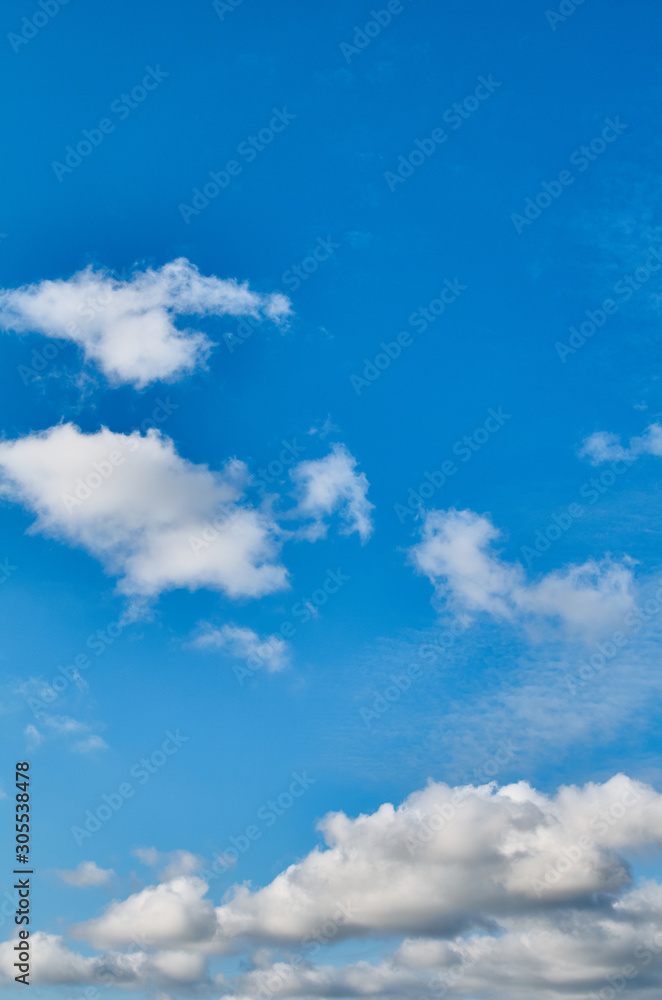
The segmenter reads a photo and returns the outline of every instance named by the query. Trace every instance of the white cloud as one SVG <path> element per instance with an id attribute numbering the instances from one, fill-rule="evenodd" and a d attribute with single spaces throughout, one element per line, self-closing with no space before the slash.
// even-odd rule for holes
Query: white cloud
<path id="1" fill-rule="evenodd" d="M 592 464 L 597 465 L 609 461 L 626 461 L 631 462 L 643 454 L 649 454 L 662 458 L 662 424 L 655 422 L 647 427 L 642 436 L 631 438 L 629 446 L 625 447 L 621 444 L 620 436 L 607 432 L 595 432 L 584 441 L 579 456 L 588 458 Z"/>
<path id="2" fill-rule="evenodd" d="M 289 644 L 277 635 L 261 637 L 251 629 L 227 623 L 218 629 L 209 623 L 203 623 L 201 632 L 193 640 L 191 644 L 198 649 L 225 650 L 230 656 L 247 662 L 248 666 L 253 669 L 265 668 L 269 672 L 276 672 L 285 668 L 289 662 Z"/>
<path id="3" fill-rule="evenodd" d="M 325 458 L 302 462 L 292 469 L 290 474 L 298 489 L 299 500 L 297 510 L 298 516 L 314 519 L 314 525 L 306 531 L 309 537 L 323 537 L 329 529 L 323 519 L 337 511 L 345 525 L 342 533 L 347 534 L 357 531 L 363 543 L 368 539 L 373 529 L 371 514 L 373 506 L 367 499 L 369 484 L 365 474 L 356 472 L 357 461 L 343 444 L 336 444 Z"/>
<path id="4" fill-rule="evenodd" d="M 149 929 L 152 947 L 178 947 L 195 942 L 206 952 L 227 952 L 240 940 L 264 944 L 301 944 L 327 925 L 334 940 L 385 934 L 426 935 L 442 938 L 493 927 L 495 920 L 557 911 L 560 906 L 581 908 L 607 894 L 617 894 L 630 886 L 630 871 L 618 851 L 662 846 L 662 796 L 649 787 L 620 775 L 603 784 L 561 788 L 555 797 L 543 795 L 523 782 L 497 789 L 492 785 L 456 789 L 434 782 L 396 808 L 387 802 L 372 814 L 350 818 L 341 812 L 329 814 L 319 825 L 327 848 L 315 849 L 260 890 L 239 884 L 215 912 L 204 898 L 208 886 L 199 878 L 179 878 L 112 904 L 102 916 L 74 928 L 73 935 L 102 949 L 128 945 L 140 926 Z"/>
<path id="5" fill-rule="evenodd" d="M 102 869 L 93 861 L 81 862 L 75 870 L 58 870 L 56 873 L 60 879 L 70 885 L 80 888 L 94 887 L 106 884 L 114 874 L 113 869 Z"/>
<path id="6" fill-rule="evenodd" d="M 151 953 L 141 950 L 125 953 L 112 952 L 100 957 L 86 957 L 71 951 L 60 936 L 37 931 L 30 936 L 30 949 L 32 956 L 30 981 L 36 985 L 75 985 L 115 986 L 126 989 L 141 990 L 155 986 L 164 989 L 182 989 L 201 986 L 206 980 L 206 961 L 204 955 L 186 950 L 162 950 Z M 0 944 L 0 973 L 13 982 L 16 971 L 13 965 L 16 959 L 15 938 Z"/>
<path id="7" fill-rule="evenodd" d="M 33 724 L 29 724 L 24 731 L 28 749 L 33 750 L 49 739 L 59 736 L 64 737 L 81 737 L 69 746 L 76 752 L 85 754 L 109 748 L 107 744 L 100 735 L 92 732 L 89 725 L 67 716 L 53 715 L 40 712 L 41 731 Z"/>
<path id="8" fill-rule="evenodd" d="M 217 928 L 214 910 L 211 901 L 203 899 L 208 889 L 207 884 L 199 878 L 180 876 L 168 882 L 149 887 L 123 901 L 113 901 L 102 917 L 76 925 L 71 930 L 71 936 L 89 942 L 97 948 L 113 948 L 139 941 L 149 948 L 178 948 L 187 944 L 208 941 L 214 938 Z"/>
<path id="9" fill-rule="evenodd" d="M 231 597 L 257 597 L 288 587 L 287 571 L 279 561 L 283 541 L 294 533 L 281 530 L 271 509 L 271 498 L 264 498 L 261 507 L 252 507 L 245 496 L 252 480 L 245 463 L 231 458 L 218 473 L 180 457 L 171 439 L 155 430 L 122 434 L 104 428 L 88 435 L 72 424 L 63 424 L 16 440 L 0 442 L 0 495 L 20 503 L 37 515 L 31 530 L 85 549 L 100 561 L 106 572 L 119 577 L 119 590 L 141 601 L 173 588 L 222 590 Z M 364 539 L 370 505 L 364 496 L 368 481 L 352 472 L 356 461 L 341 445 L 324 460 L 306 463 L 300 478 L 307 483 L 305 517 L 340 507 L 350 530 L 358 530 Z M 284 649 L 276 644 L 269 660 L 271 670 L 283 661 Z M 242 638 L 237 632 L 232 638 L 235 649 L 241 648 Z M 243 648 L 248 651 L 250 637 L 244 636 Z M 321 480 L 328 484 L 320 494 Z"/>
<path id="10" fill-rule="evenodd" d="M 490 549 L 501 534 L 488 518 L 468 510 L 460 511 L 452 509 L 447 511 L 432 510 L 426 514 L 420 542 L 410 549 L 413 564 L 431 580 L 439 597 L 448 597 L 469 611 L 482 611 L 506 620 L 539 616 L 557 618 L 572 629 L 591 632 L 613 622 L 633 607 L 633 582 L 631 570 L 624 565 L 607 559 L 570 566 L 561 571 L 550 572 L 536 582 L 527 580 L 523 567 L 518 563 L 507 563 Z"/>
<path id="11" fill-rule="evenodd" d="M 159 877 L 166 882 L 178 877 L 190 875 L 201 869 L 205 861 L 200 857 L 184 850 L 177 850 L 169 852 L 161 852 L 153 847 L 148 848 L 136 848 L 132 853 L 142 863 L 150 867 L 159 868 Z"/>
<path id="12" fill-rule="evenodd" d="M 0 443 L 1 493 L 25 505 L 38 516 L 31 529 L 85 549 L 101 561 L 107 572 L 119 576 L 121 592 L 145 598 L 175 587 L 222 589 L 232 597 L 262 595 L 286 587 L 286 570 L 275 561 L 279 550 L 277 526 L 269 515 L 240 503 L 249 475 L 244 463 L 230 460 L 219 473 L 179 457 L 171 440 L 150 429 L 146 436 L 117 434 L 105 428 L 87 435 L 70 423 L 12 441 Z"/>
<path id="13" fill-rule="evenodd" d="M 628 964 L 636 971 L 626 981 L 642 1000 L 658 1000 L 662 983 L 662 886 L 650 881 L 632 889 L 626 854 L 662 849 L 662 795 L 643 783 L 618 775 L 603 783 L 564 787 L 548 796 L 521 782 L 498 789 L 493 785 L 458 788 L 431 782 L 396 808 L 387 802 L 373 813 L 351 818 L 341 812 L 330 814 L 318 825 L 326 841 L 261 889 L 237 885 L 216 909 L 206 897 L 208 885 L 198 877 L 180 876 L 110 904 L 101 916 L 71 928 L 71 935 L 107 953 L 89 958 L 68 951 L 59 937 L 34 934 L 35 983 L 94 983 L 105 970 L 125 989 L 208 986 L 205 957 L 235 954 L 257 946 L 251 969 L 232 978 L 216 977 L 217 991 L 228 997 L 328 997 L 367 996 L 407 1000 L 448 995 L 485 1000 L 589 1000 Z M 324 943 L 388 935 L 404 938 L 384 961 L 314 966 L 309 959 Z M 187 851 L 163 855 L 152 848 L 137 852 L 147 863 L 156 864 L 175 855 L 187 862 Z M 0 971 L 12 977 L 11 941 L 0 946 Z M 287 948 L 288 962 L 264 948 Z M 115 950 L 137 945 L 140 951 L 129 954 Z"/>
<path id="14" fill-rule="evenodd" d="M 212 344 L 203 333 L 188 328 L 180 329 L 175 324 L 178 317 L 197 315 L 266 317 L 276 321 L 290 314 L 290 301 L 282 294 L 261 295 L 234 280 L 203 276 L 186 258 L 179 258 L 159 268 L 136 271 L 129 279 L 118 279 L 106 270 L 88 267 L 65 280 L 47 280 L 19 288 L 0 290 L 0 328 L 20 332 L 28 331 L 74 341 L 82 347 L 86 360 L 94 361 L 113 383 L 133 383 L 139 388 L 157 380 L 172 380 L 203 364 Z"/>

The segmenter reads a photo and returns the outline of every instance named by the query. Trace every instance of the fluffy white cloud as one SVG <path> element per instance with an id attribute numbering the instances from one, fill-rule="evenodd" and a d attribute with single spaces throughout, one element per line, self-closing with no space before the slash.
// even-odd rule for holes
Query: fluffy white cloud
<path id="1" fill-rule="evenodd" d="M 88 267 L 65 280 L 47 280 L 19 288 L 0 290 L 0 328 L 20 332 L 28 331 L 74 341 L 82 347 L 86 359 L 95 362 L 112 382 L 142 386 L 157 380 L 172 380 L 202 364 L 213 345 L 203 333 L 174 325 L 178 317 L 197 315 L 266 317 L 277 322 L 290 312 L 290 301 L 282 294 L 261 295 L 234 280 L 203 276 L 186 258 L 179 258 L 159 268 L 136 271 L 129 279 L 118 279 L 106 270 Z"/>
<path id="2" fill-rule="evenodd" d="M 116 986 L 125 989 L 140 990 L 156 986 L 162 989 L 174 989 L 200 986 L 206 980 L 206 961 L 204 956 L 188 950 L 166 950 L 150 953 L 140 950 L 124 953 L 113 952 L 97 957 L 86 957 L 70 950 L 60 936 L 37 931 L 31 934 L 30 945 L 32 956 L 30 980 L 36 985 L 92 984 L 98 987 Z M 12 965 L 16 960 L 15 939 L 0 944 L 0 975 L 13 982 L 16 971 Z"/>
<path id="3" fill-rule="evenodd" d="M 80 888 L 94 887 L 106 884 L 114 875 L 113 869 L 102 869 L 93 861 L 80 862 L 76 869 L 72 870 L 58 870 L 56 873 L 60 879 L 70 885 Z"/>
<path id="4" fill-rule="evenodd" d="M 550 572 L 537 581 L 529 581 L 521 564 L 504 562 L 491 548 L 501 534 L 490 520 L 469 510 L 459 511 L 452 509 L 447 511 L 433 510 L 426 514 L 421 533 L 421 541 L 410 549 L 411 559 L 418 570 L 428 576 L 440 597 L 449 597 L 467 610 L 487 612 L 499 618 L 508 620 L 538 616 L 559 619 L 572 629 L 592 632 L 623 616 L 633 605 L 633 580 L 631 570 L 622 563 L 590 560 L 581 565 L 572 565 L 561 571 Z"/>
<path id="5" fill-rule="evenodd" d="M 650 881 L 633 890 L 625 853 L 662 849 L 662 795 L 638 781 L 619 775 L 602 784 L 564 787 L 548 796 L 521 782 L 498 789 L 494 785 L 456 788 L 433 782 L 397 807 L 386 803 L 374 813 L 351 818 L 342 813 L 329 814 L 320 825 L 325 842 L 260 890 L 238 885 L 216 909 L 206 897 L 208 886 L 200 878 L 180 876 L 111 904 L 101 916 L 72 928 L 71 935 L 107 952 L 92 958 L 74 954 L 54 935 L 34 934 L 35 983 L 97 983 L 102 972 L 127 989 L 209 987 L 204 958 L 258 946 L 251 970 L 230 979 L 216 976 L 217 991 L 228 997 L 396 997 L 406 1000 L 447 995 L 485 1000 L 594 1000 L 596 991 L 629 988 L 644 1000 L 659 998 L 662 982 L 662 886 Z M 394 934 L 404 938 L 391 956 L 376 964 L 364 961 L 344 966 L 311 964 L 310 958 L 326 944 L 349 938 L 381 937 Z M 0 946 L 0 972 L 12 976 L 11 941 Z M 140 854 L 153 865 L 168 857 L 148 848 Z M 263 946 L 288 948 L 287 962 Z"/>
<path id="6" fill-rule="evenodd" d="M 119 590 L 139 600 L 151 598 L 166 590 L 177 588 L 222 590 L 231 597 L 257 597 L 288 587 L 287 572 L 279 560 L 282 543 L 288 535 L 276 521 L 267 497 L 260 507 L 251 506 L 245 496 L 252 478 L 245 464 L 233 458 L 218 472 L 180 457 L 171 439 L 153 429 L 145 435 L 116 433 L 104 428 L 88 435 L 72 424 L 64 424 L 11 441 L 0 442 L 0 495 L 21 503 L 38 516 L 30 529 L 85 549 L 100 561 L 107 573 L 120 577 Z M 365 535 L 365 522 L 355 520 L 371 507 L 364 495 L 366 477 L 350 474 L 358 492 L 350 500 L 345 479 L 323 509 L 330 510 L 340 505 L 352 527 Z M 271 638 L 260 640 L 252 633 L 243 635 L 237 630 L 215 637 L 232 645 L 235 654 L 249 655 L 268 641 L 273 645 L 267 668 L 276 670 L 284 663 L 285 649 Z M 352 470 L 357 461 L 341 446 L 324 460 L 302 464 L 321 467 L 340 454 L 343 468 Z M 315 472 L 301 474 L 306 482 L 315 478 Z M 318 513 L 322 508 L 321 501 L 313 507 Z"/>
<path id="7" fill-rule="evenodd" d="M 368 539 L 373 529 L 371 514 L 373 506 L 367 499 L 369 484 L 365 474 L 356 472 L 357 461 L 343 444 L 335 444 L 328 456 L 322 459 L 302 462 L 292 469 L 290 475 L 298 488 L 299 498 L 297 513 L 304 518 L 312 518 L 315 524 L 307 530 L 310 537 L 323 537 L 328 530 L 324 518 L 337 511 L 345 525 L 342 533 L 358 532 L 362 542 Z"/>
<path id="8" fill-rule="evenodd" d="M 103 428 L 95 434 L 84 434 L 74 425 L 66 424 L 13 441 L 0 443 L 0 489 L 3 495 L 20 502 L 38 515 L 31 529 L 83 548 L 100 560 L 107 572 L 120 576 L 120 589 L 127 594 L 146 598 L 175 587 L 220 589 L 232 596 L 259 596 L 286 586 L 286 569 L 276 561 L 279 550 L 277 526 L 270 516 L 240 502 L 249 477 L 245 464 L 232 460 L 218 473 L 179 457 L 171 440 L 152 430 L 143 438 L 136 432 L 126 436 Z"/>
<path id="9" fill-rule="evenodd" d="M 100 948 L 116 948 L 130 943 L 140 926 L 149 929 L 152 947 L 178 947 L 194 941 L 208 952 L 229 950 L 239 940 L 270 944 L 306 944 L 323 928 L 328 940 L 394 934 L 446 937 L 495 926 L 495 921 L 518 915 L 556 912 L 559 907 L 583 907 L 608 893 L 615 894 L 630 886 L 630 871 L 618 851 L 659 846 L 662 838 L 662 794 L 619 774 L 604 784 L 561 788 L 555 797 L 543 795 L 524 782 L 497 789 L 493 785 L 459 788 L 434 783 L 410 796 L 398 809 L 387 803 L 372 814 L 351 819 L 343 813 L 330 814 L 318 825 L 327 843 L 284 871 L 266 887 L 253 891 L 246 885 L 237 886 L 215 913 L 203 898 L 208 887 L 198 878 L 182 878 L 143 891 L 110 906 L 104 915 L 74 929 L 76 936 Z"/>
<path id="10" fill-rule="evenodd" d="M 280 636 L 274 635 L 261 637 L 251 629 L 227 623 L 218 629 L 209 623 L 203 623 L 200 633 L 193 639 L 192 645 L 198 649 L 225 650 L 231 656 L 246 662 L 251 669 L 263 668 L 270 672 L 276 672 L 285 668 L 289 661 L 289 645 Z"/>
<path id="11" fill-rule="evenodd" d="M 129 945 L 137 941 L 145 948 L 179 948 L 188 944 L 207 941 L 213 938 L 217 930 L 215 914 L 211 901 L 203 899 L 209 886 L 200 878 L 180 876 L 170 881 L 147 888 L 123 901 L 114 901 L 100 918 L 76 925 L 71 930 L 72 937 L 90 942 L 97 948 L 112 948 Z"/>
<path id="12" fill-rule="evenodd" d="M 102 737 L 92 731 L 90 726 L 70 717 L 40 713 L 40 719 L 41 731 L 33 724 L 29 724 L 24 731 L 28 750 L 33 750 L 49 739 L 59 736 L 64 737 L 75 737 L 70 746 L 73 751 L 84 754 L 107 749 L 108 745 Z"/>
<path id="13" fill-rule="evenodd" d="M 589 459 L 593 465 L 597 465 L 607 461 L 622 461 L 631 462 L 641 455 L 646 454 L 662 457 L 662 424 L 655 422 L 647 427 L 642 436 L 631 438 L 629 446 L 625 447 L 621 444 L 620 436 L 607 432 L 596 432 L 588 437 L 584 442 L 580 451 L 580 455 Z"/>

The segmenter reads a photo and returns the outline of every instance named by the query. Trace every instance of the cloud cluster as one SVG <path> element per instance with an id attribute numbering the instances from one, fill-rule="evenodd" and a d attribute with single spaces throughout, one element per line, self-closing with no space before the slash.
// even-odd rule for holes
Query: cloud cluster
<path id="1" fill-rule="evenodd" d="M 492 549 L 501 534 L 487 516 L 479 515 L 469 510 L 459 511 L 430 510 L 425 516 L 420 541 L 409 552 L 414 565 L 431 580 L 439 597 L 449 598 L 467 611 L 484 612 L 503 620 L 546 618 L 559 620 L 571 629 L 590 633 L 622 617 L 633 605 L 633 580 L 631 570 L 623 564 L 606 559 L 599 561 L 590 560 L 581 565 L 572 565 L 561 571 L 553 571 L 534 581 L 528 580 L 521 564 L 504 562 Z"/>
<path id="2" fill-rule="evenodd" d="M 662 987 L 662 886 L 650 882 L 633 889 L 625 852 L 662 849 L 662 795 L 642 783 L 619 774 L 602 784 L 562 787 L 548 796 L 521 782 L 498 789 L 495 785 L 457 787 L 432 782 L 396 807 L 387 802 L 374 813 L 352 818 L 341 812 L 328 815 L 319 825 L 325 842 L 260 890 L 237 885 L 216 908 L 207 897 L 208 886 L 199 876 L 179 874 L 112 904 L 98 917 L 70 928 L 70 935 L 105 953 L 89 959 L 70 951 L 60 938 L 35 934 L 35 981 L 54 984 L 94 982 L 101 969 L 111 970 L 117 984 L 136 989 L 175 983 L 207 983 L 205 958 L 256 948 L 254 969 L 229 980 L 218 977 L 217 989 L 226 996 L 249 997 L 264 993 L 285 997 L 397 996 L 406 998 L 452 995 L 490 1000 L 527 1000 L 532 994 L 545 1000 L 587 1000 L 627 963 L 635 970 L 627 982 L 647 999 Z M 313 965 L 310 960 L 323 942 L 395 935 L 402 939 L 392 955 L 379 964 Z M 0 970 L 11 975 L 9 943 L 0 946 Z M 147 849 L 144 860 L 156 864 L 166 857 Z M 175 852 L 175 873 L 188 852 Z M 289 956 L 286 962 L 275 954 L 284 946 Z"/>
<path id="3" fill-rule="evenodd" d="M 100 561 L 107 572 L 120 578 L 119 588 L 125 594 L 145 600 L 173 588 L 222 590 L 232 598 L 262 596 L 288 586 L 288 572 L 279 560 L 284 534 L 265 499 L 261 507 L 252 506 L 245 495 L 252 479 L 244 462 L 230 459 L 219 472 L 179 456 L 171 439 L 153 429 L 147 435 L 114 433 L 106 428 L 88 435 L 72 424 L 64 424 L 14 440 L 0 443 L 0 495 L 20 503 L 38 516 L 30 529 L 86 550 Z M 336 496 L 350 488 L 347 470 L 357 463 L 344 448 Z M 304 481 L 309 482 L 316 466 L 322 465 L 329 492 L 333 492 L 333 476 L 323 460 L 305 463 Z M 236 633 L 222 637 L 246 648 L 254 640 Z M 352 474 L 362 491 L 369 486 L 364 475 Z M 281 649 L 271 661 L 274 665 L 283 654 Z M 363 505 L 370 506 L 362 492 Z"/>
<path id="4" fill-rule="evenodd" d="M 289 644 L 278 635 L 261 637 L 251 629 L 233 624 L 226 624 L 218 628 L 209 623 L 204 623 L 200 632 L 190 643 L 196 648 L 206 650 L 223 650 L 233 657 L 246 662 L 251 669 L 265 668 L 269 672 L 276 672 L 285 668 L 289 662 Z"/>
<path id="5" fill-rule="evenodd" d="M 632 462 L 641 455 L 648 454 L 658 457 L 662 457 L 662 424 L 655 422 L 647 427 L 643 435 L 631 438 L 629 446 L 625 447 L 621 444 L 620 437 L 612 433 L 602 431 L 593 433 L 584 441 L 579 456 L 588 458 L 594 466 L 609 461 L 623 461 Z"/>
<path id="6" fill-rule="evenodd" d="M 202 332 L 175 325 L 180 316 L 239 316 L 264 317 L 278 322 L 290 313 L 289 299 L 280 293 L 261 295 L 234 280 L 203 276 L 186 258 L 179 258 L 161 267 L 136 271 L 127 279 L 116 278 L 110 272 L 90 266 L 67 279 L 47 280 L 15 289 L 0 290 L 0 328 L 20 332 L 35 332 L 50 337 L 72 340 L 82 347 L 86 360 L 94 362 L 113 383 L 129 383 L 141 388 L 156 380 L 173 380 L 203 364 L 213 344 Z"/>
<path id="7" fill-rule="evenodd" d="M 374 506 L 366 499 L 369 484 L 365 474 L 356 472 L 357 461 L 343 444 L 335 444 L 328 456 L 322 459 L 301 462 L 291 470 L 290 475 L 297 487 L 299 498 L 297 513 L 301 517 L 313 519 L 313 523 L 306 531 L 307 536 L 312 538 L 323 537 L 329 529 L 324 519 L 336 511 L 344 523 L 343 534 L 358 532 L 363 543 L 369 538 L 373 529 L 371 514 Z"/>

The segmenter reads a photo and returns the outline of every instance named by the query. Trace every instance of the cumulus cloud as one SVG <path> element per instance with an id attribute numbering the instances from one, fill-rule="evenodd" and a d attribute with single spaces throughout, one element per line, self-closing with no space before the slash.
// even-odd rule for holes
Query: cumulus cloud
<path id="1" fill-rule="evenodd" d="M 289 644 L 277 635 L 261 637 L 251 629 L 233 624 L 226 624 L 219 628 L 207 623 L 203 623 L 199 634 L 190 643 L 196 648 L 204 650 L 224 650 L 232 657 L 246 662 L 251 669 L 263 668 L 270 672 L 276 672 L 285 668 L 289 662 Z"/>
<path id="2" fill-rule="evenodd" d="M 486 612 L 500 619 L 511 620 L 541 616 L 560 620 L 571 629 L 591 632 L 613 622 L 633 607 L 633 580 L 631 570 L 623 564 L 606 559 L 599 561 L 592 560 L 549 573 L 536 581 L 528 580 L 522 565 L 503 561 L 492 549 L 501 534 L 488 517 L 479 515 L 469 510 L 459 511 L 452 509 L 447 511 L 433 510 L 426 514 L 419 543 L 411 548 L 410 557 L 416 568 L 431 580 L 439 597 L 450 598 L 468 611 Z"/>
<path id="3" fill-rule="evenodd" d="M 159 268 L 136 271 L 128 279 L 119 279 L 106 270 L 88 267 L 65 280 L 47 280 L 15 289 L 0 290 L 0 328 L 20 332 L 32 332 L 74 341 L 82 348 L 86 359 L 95 363 L 113 383 L 132 383 L 139 388 L 157 380 L 173 380 L 203 364 L 213 344 L 201 331 L 175 326 L 178 318 L 196 315 L 265 317 L 278 322 L 290 313 L 289 299 L 280 293 L 264 295 L 251 291 L 246 283 L 202 275 L 186 258 L 179 258 Z"/>
<path id="4" fill-rule="evenodd" d="M 70 885 L 80 888 L 94 887 L 106 884 L 114 875 L 113 869 L 102 869 L 93 861 L 80 862 L 76 869 L 72 870 L 58 870 L 56 873 L 60 879 Z"/>
<path id="5" fill-rule="evenodd" d="M 71 930 L 71 936 L 86 941 L 98 948 L 112 948 L 129 945 L 138 939 L 151 948 L 176 948 L 213 939 L 218 927 L 211 901 L 204 899 L 208 886 L 201 878 L 181 876 L 156 886 L 149 887 L 123 901 L 113 901 L 102 917 L 76 925 Z"/>
<path id="6" fill-rule="evenodd" d="M 89 958 L 72 952 L 54 935 L 34 934 L 35 983 L 94 983 L 103 969 L 126 989 L 200 987 L 209 983 L 205 963 L 207 956 L 236 954 L 256 947 L 251 968 L 231 978 L 216 977 L 217 992 L 225 996 L 328 997 L 367 996 L 413 1000 L 423 995 L 510 1000 L 587 1000 L 630 967 L 625 982 L 645 1000 L 659 997 L 662 980 L 662 886 L 648 881 L 633 889 L 626 853 L 662 849 L 662 795 L 642 783 L 619 774 L 604 783 L 562 787 L 554 795 L 542 794 L 523 781 L 500 788 L 494 785 L 454 787 L 432 782 L 396 807 L 387 802 L 373 813 L 352 818 L 341 812 L 327 815 L 319 826 L 325 842 L 260 889 L 237 885 L 216 909 L 206 897 L 209 886 L 199 877 L 181 875 L 110 904 L 100 916 L 71 928 L 72 936 L 104 952 Z M 401 938 L 394 951 L 380 963 L 312 964 L 310 959 L 326 942 L 393 935 Z M 11 943 L 0 945 L 0 972 L 13 976 Z M 172 856 L 144 848 L 140 855 L 152 865 Z M 286 948 L 287 961 L 278 959 L 278 948 Z M 185 860 L 188 852 L 172 852 Z M 121 951 L 138 945 L 138 952 Z"/>
<path id="7" fill-rule="evenodd" d="M 631 462 L 643 454 L 648 454 L 662 458 L 662 424 L 655 422 L 647 427 L 643 435 L 631 438 L 628 447 L 623 446 L 618 435 L 607 432 L 595 432 L 584 441 L 579 456 L 587 458 L 593 465 L 598 465 L 608 461 L 622 461 Z"/>
<path id="8" fill-rule="evenodd" d="M 299 500 L 297 510 L 299 516 L 313 519 L 313 524 L 308 530 L 309 537 L 323 537 L 329 528 L 324 519 L 336 511 L 344 523 L 343 534 L 358 532 L 363 543 L 369 538 L 373 529 L 371 514 L 373 506 L 367 499 L 369 484 L 365 474 L 356 472 L 357 461 L 343 444 L 335 444 L 328 456 L 322 459 L 301 462 L 291 470 L 290 474 L 298 489 Z"/>
<path id="9" fill-rule="evenodd" d="M 112 904 L 102 916 L 74 928 L 73 935 L 102 949 L 128 945 L 139 927 L 149 927 L 153 946 L 173 948 L 194 941 L 209 951 L 228 951 L 239 939 L 260 944 L 299 945 L 330 923 L 334 940 L 388 934 L 449 937 L 474 930 L 495 928 L 495 921 L 508 917 L 556 911 L 560 906 L 583 908 L 608 893 L 617 894 L 630 886 L 629 868 L 619 852 L 627 848 L 659 847 L 662 836 L 662 794 L 621 774 L 602 784 L 561 788 L 555 796 L 546 796 L 523 782 L 498 789 L 493 785 L 457 788 L 434 782 L 396 808 L 388 802 L 371 814 L 351 818 L 341 812 L 329 814 L 319 825 L 326 847 L 315 849 L 260 890 L 240 884 L 215 911 L 204 898 L 207 886 L 199 877 L 179 878 Z"/>
<path id="10" fill-rule="evenodd" d="M 231 459 L 219 473 L 179 457 L 171 440 L 151 429 L 145 437 L 115 433 L 105 428 L 88 435 L 69 423 L 16 440 L 0 443 L 0 493 L 23 504 L 38 516 L 31 529 L 85 549 L 100 561 L 108 573 L 119 576 L 121 592 L 147 598 L 175 587 L 220 589 L 233 597 L 262 595 L 285 587 L 288 578 L 284 567 L 277 562 L 279 547 L 277 527 L 271 516 L 240 502 L 249 477 L 245 464 Z"/>
<path id="11" fill-rule="evenodd" d="M 119 577 L 119 591 L 141 601 L 173 588 L 222 590 L 232 598 L 261 596 L 289 586 L 287 571 L 278 559 L 287 534 L 279 526 L 266 497 L 259 508 L 251 505 L 246 496 L 252 478 L 245 463 L 231 458 L 218 472 L 180 457 L 171 439 L 152 428 L 146 435 L 115 433 L 106 428 L 87 435 L 70 422 L 11 441 L 0 442 L 0 495 L 20 503 L 37 515 L 30 529 L 86 550 L 101 562 L 106 572 Z M 340 507 L 349 523 L 347 530 L 358 530 L 364 538 L 367 524 L 362 519 L 371 506 L 364 495 L 368 480 L 353 473 L 322 499 L 305 504 L 305 517 Z M 223 632 L 216 640 L 228 643 L 236 653 L 251 654 L 253 647 L 270 641 L 273 647 L 267 668 L 276 669 L 284 663 L 285 649 L 271 638 L 259 641 L 254 633 L 241 635 L 236 626 L 234 633 Z M 330 457 L 303 465 L 322 468 L 339 453 L 342 467 L 351 471 L 357 462 L 341 445 Z M 316 479 L 316 471 L 301 473 L 306 484 Z M 357 491 L 350 496 L 350 478 Z"/>
<path id="12" fill-rule="evenodd" d="M 125 953 L 112 952 L 98 957 L 86 957 L 70 950 L 60 936 L 37 931 L 30 936 L 31 964 L 31 982 L 37 985 L 76 985 L 115 986 L 126 989 L 139 990 L 154 987 L 177 990 L 201 986 L 206 978 L 206 961 L 204 956 L 187 950 L 162 950 L 151 953 L 141 950 Z M 13 966 L 16 956 L 14 939 L 0 944 L 0 973 L 13 982 L 16 971 Z"/>

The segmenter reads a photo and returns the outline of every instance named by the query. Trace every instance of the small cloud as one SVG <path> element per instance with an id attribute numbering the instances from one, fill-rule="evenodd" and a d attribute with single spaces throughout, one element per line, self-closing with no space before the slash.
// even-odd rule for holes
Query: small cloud
<path id="1" fill-rule="evenodd" d="M 192 875 L 199 871 L 204 866 L 204 859 L 186 850 L 176 850 L 169 852 L 160 852 L 155 847 L 137 848 L 131 852 L 141 863 L 149 867 L 160 869 L 158 873 L 160 880 L 167 881 Z"/>
<path id="2" fill-rule="evenodd" d="M 55 873 L 59 879 L 70 885 L 80 888 L 86 888 L 95 887 L 106 884 L 115 874 L 112 869 L 102 869 L 93 861 L 86 861 L 80 863 L 75 870 L 59 870 Z"/>
<path id="3" fill-rule="evenodd" d="M 233 624 L 225 624 L 220 629 L 207 622 L 203 622 L 200 627 L 201 631 L 192 641 L 191 645 L 195 648 L 205 650 L 225 650 L 229 655 L 246 662 L 251 669 L 263 668 L 270 672 L 277 672 L 289 665 L 289 644 L 277 635 L 261 637 L 251 629 Z"/>

